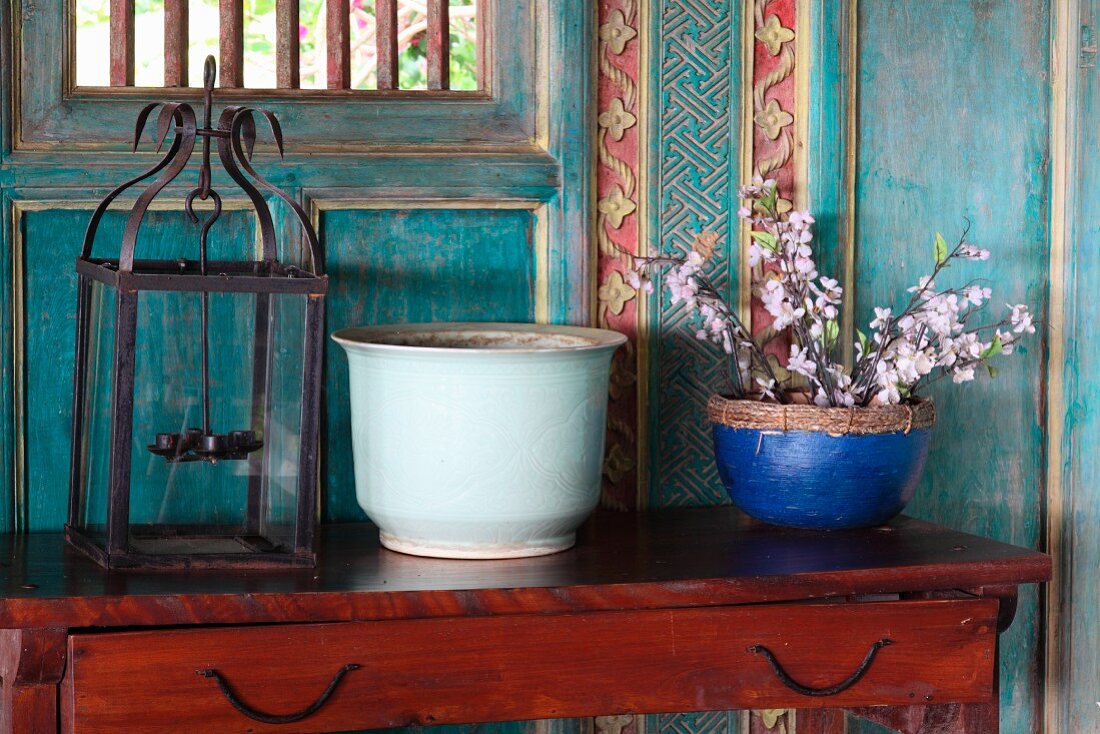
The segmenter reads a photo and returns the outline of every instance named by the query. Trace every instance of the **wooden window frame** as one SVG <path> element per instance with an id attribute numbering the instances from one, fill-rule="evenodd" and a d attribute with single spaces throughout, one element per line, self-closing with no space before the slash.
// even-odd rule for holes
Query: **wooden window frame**
<path id="1" fill-rule="evenodd" d="M 260 104 L 275 111 L 294 134 L 294 149 L 301 152 L 392 151 L 407 147 L 443 146 L 467 149 L 531 149 L 539 136 L 538 85 L 547 67 L 544 14 L 537 0 L 481 0 L 479 58 L 485 88 L 475 91 L 431 90 L 221 89 L 216 96 L 220 103 Z M 61 147 L 94 150 L 128 149 L 132 135 L 132 123 L 141 107 L 150 100 L 199 98 L 202 90 L 190 87 L 81 87 L 74 80 L 75 28 L 71 0 L 37 0 L 34 13 L 23 13 L 21 4 L 14 3 L 15 123 L 13 146 L 16 150 L 47 151 Z M 20 72 L 31 63 L 37 70 L 32 76 Z M 45 58 L 58 58 L 62 63 L 42 63 Z M 55 32 L 60 21 L 65 33 Z"/>

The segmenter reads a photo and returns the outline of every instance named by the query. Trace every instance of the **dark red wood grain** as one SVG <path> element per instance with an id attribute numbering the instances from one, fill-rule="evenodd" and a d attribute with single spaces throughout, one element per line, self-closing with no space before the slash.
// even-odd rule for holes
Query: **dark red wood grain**
<path id="1" fill-rule="evenodd" d="M 276 0 L 276 86 L 281 89 L 296 89 L 300 87 L 300 48 L 299 25 L 300 21 L 299 0 Z"/>
<path id="2" fill-rule="evenodd" d="M 327 60 L 327 88 L 332 89 L 348 89 L 351 85 L 350 54 L 350 6 L 347 0 L 328 0 L 326 4 Z"/>
<path id="3" fill-rule="evenodd" d="M 169 87 L 182 87 L 188 85 L 188 67 L 189 23 L 188 0 L 164 0 L 164 86 Z"/>
<path id="4" fill-rule="evenodd" d="M 841 709 L 799 709 L 793 713 L 797 734 L 847 734 L 846 713 Z M 758 716 L 754 715 L 752 720 L 749 734 L 775 734 L 774 730 L 768 731 Z"/>
<path id="5" fill-rule="evenodd" d="M 239 572 L 105 572 L 65 544 L 60 533 L 0 538 L 0 627 L 64 627 L 365 620 L 543 612 L 595 611 L 745 604 L 793 600 L 1035 583 L 1050 579 L 1051 561 L 1046 555 L 901 516 L 882 528 L 832 533 L 781 529 L 752 522 L 731 508 L 702 508 L 634 514 L 598 513 L 581 529 L 575 549 L 551 556 L 504 561 L 463 561 L 417 558 L 382 549 L 372 525 L 342 525 L 321 528 L 317 569 Z"/>
<path id="6" fill-rule="evenodd" d="M 142 732 L 223 731 L 279 732 L 287 727 L 251 722 L 231 707 L 212 679 L 196 675 L 196 670 L 217 670 L 250 708 L 283 715 L 308 706 L 343 666 L 358 665 L 320 710 L 297 726 L 303 730 L 317 731 L 628 713 L 882 704 L 903 705 L 916 701 L 986 702 L 992 694 L 997 603 L 996 599 L 733 607 L 550 615 L 545 614 L 377 622 L 79 634 L 70 637 L 68 668 L 62 690 L 62 707 L 76 734 L 114 734 L 140 721 Z M 830 696 L 810 697 L 789 690 L 752 646 L 762 643 L 774 651 L 790 676 L 807 686 L 829 687 L 851 675 L 876 640 L 891 638 L 856 684 Z M 142 681 L 140 697 L 133 695 L 134 681 Z"/>
<path id="7" fill-rule="evenodd" d="M 243 73 L 243 2 L 239 0 L 219 0 L 220 25 L 219 42 L 220 67 L 219 72 L 219 86 L 223 88 L 240 88 L 244 86 Z"/>
<path id="8" fill-rule="evenodd" d="M 109 14 L 110 22 L 110 86 L 133 86 L 135 61 L 134 38 L 135 11 L 134 0 L 110 0 Z"/>
<path id="9" fill-rule="evenodd" d="M 377 89 L 382 90 L 393 90 L 399 88 L 398 55 L 397 0 L 376 0 L 375 9 L 376 25 L 377 65 Z"/>
<path id="10" fill-rule="evenodd" d="M 429 90 L 442 90 L 449 89 L 449 53 L 450 49 L 449 28 L 449 0 L 428 0 L 427 11 L 427 72 L 428 80 L 427 85 Z"/>
<path id="11" fill-rule="evenodd" d="M 999 732 L 999 703 L 995 700 L 987 703 L 951 704 L 941 706 L 871 707 L 852 710 L 852 714 L 887 727 L 902 734 L 948 734 L 973 732 L 979 734 Z"/>
<path id="12" fill-rule="evenodd" d="M 40 734 L 57 731 L 57 688 L 65 667 L 66 657 L 65 653 L 66 631 L 57 629 L 0 630 L 0 678 L 4 682 L 0 699 L 0 732 L 7 734 Z"/>

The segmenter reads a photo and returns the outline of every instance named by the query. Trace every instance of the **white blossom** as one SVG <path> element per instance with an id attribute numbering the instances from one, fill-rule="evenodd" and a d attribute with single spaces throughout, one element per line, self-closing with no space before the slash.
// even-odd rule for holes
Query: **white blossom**
<path id="1" fill-rule="evenodd" d="M 979 307 L 992 296 L 992 290 L 988 287 L 983 287 L 975 284 L 966 287 L 963 291 L 963 298 L 966 303 L 975 307 Z"/>
<path id="2" fill-rule="evenodd" d="M 791 227 L 799 229 L 806 229 L 811 225 L 815 223 L 815 218 L 807 211 L 792 211 L 788 217 L 788 223 Z"/>
<path id="3" fill-rule="evenodd" d="M 965 259 L 985 261 L 989 259 L 992 253 L 987 249 L 981 249 L 969 244 L 963 244 L 959 246 L 959 256 Z"/>
<path id="4" fill-rule="evenodd" d="M 808 349 L 792 344 L 790 348 L 790 354 L 787 367 L 792 371 L 812 379 L 816 379 L 816 363 L 809 358 Z"/>
<path id="5" fill-rule="evenodd" d="M 1031 334 L 1035 333 L 1035 329 L 1033 319 L 1026 305 L 1021 304 L 1010 305 L 1011 310 L 1010 321 L 1013 327 L 1013 331 L 1017 333 L 1026 333 Z"/>
<path id="6" fill-rule="evenodd" d="M 975 372 L 974 365 L 970 364 L 971 365 L 962 365 L 957 367 L 952 370 L 952 378 L 954 383 L 959 384 L 973 380 L 975 376 Z"/>

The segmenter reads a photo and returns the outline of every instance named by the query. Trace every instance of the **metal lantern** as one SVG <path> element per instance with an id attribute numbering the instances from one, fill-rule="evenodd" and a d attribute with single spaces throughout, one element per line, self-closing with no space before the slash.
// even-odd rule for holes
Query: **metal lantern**
<path id="1" fill-rule="evenodd" d="M 230 105 L 211 126 L 215 65 L 212 57 L 205 60 L 203 125 L 198 126 L 194 109 L 186 103 L 150 104 L 137 117 L 134 148 L 151 114 L 161 106 L 157 121 L 157 153 L 172 132 L 172 145 L 152 169 L 114 189 L 93 212 L 77 262 L 78 290 L 70 501 L 66 538 L 101 564 L 111 568 L 202 568 L 313 565 L 324 297 L 328 287 L 316 235 L 302 206 L 264 179 L 250 164 L 258 117 L 266 120 L 281 155 L 283 138 L 276 118 L 268 111 Z M 208 258 L 207 235 L 222 212 L 222 199 L 211 183 L 211 146 L 215 144 L 222 168 L 254 204 L 260 250 L 249 261 Z M 198 227 L 197 247 L 187 249 L 147 225 L 142 247 L 149 259 L 136 259 L 139 231 L 153 200 L 186 166 L 200 140 L 199 185 L 185 197 L 184 211 Z M 92 258 L 92 245 L 105 211 L 125 190 L 153 177 L 129 212 L 118 259 Z M 266 194 L 283 201 L 303 229 L 306 257 L 302 266 L 281 263 Z"/>

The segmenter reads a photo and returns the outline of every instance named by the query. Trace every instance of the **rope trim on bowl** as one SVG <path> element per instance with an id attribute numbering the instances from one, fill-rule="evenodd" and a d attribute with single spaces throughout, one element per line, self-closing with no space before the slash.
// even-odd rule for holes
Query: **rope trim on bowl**
<path id="1" fill-rule="evenodd" d="M 930 428 L 936 421 L 935 407 L 930 400 L 917 399 L 907 404 L 851 408 L 839 407 L 821 407 L 804 403 L 785 405 L 749 399 L 733 400 L 715 395 L 708 401 L 707 412 L 710 423 L 738 429 L 776 430 L 781 431 L 798 430 L 822 432 L 832 435 L 864 435 L 903 432 L 907 434 L 912 430 Z"/>

